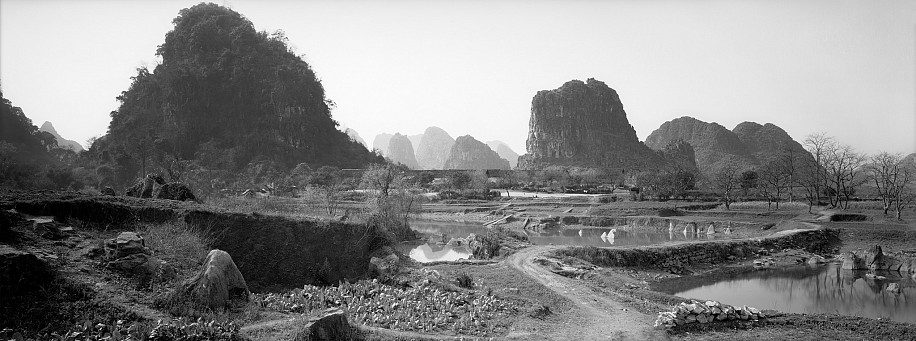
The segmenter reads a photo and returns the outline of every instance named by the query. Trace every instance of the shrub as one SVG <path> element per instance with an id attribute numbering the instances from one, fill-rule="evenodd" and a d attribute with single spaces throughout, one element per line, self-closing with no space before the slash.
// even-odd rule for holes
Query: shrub
<path id="1" fill-rule="evenodd" d="M 332 284 L 330 280 L 331 276 L 331 265 L 326 257 L 324 261 L 320 267 L 316 268 L 314 277 L 318 284 L 323 285 L 330 285 Z"/>
<path id="2" fill-rule="evenodd" d="M 460 273 L 459 273 L 456 279 L 459 287 L 465 288 L 468 289 L 473 289 L 474 286 L 473 279 L 468 273 L 464 272 Z"/>

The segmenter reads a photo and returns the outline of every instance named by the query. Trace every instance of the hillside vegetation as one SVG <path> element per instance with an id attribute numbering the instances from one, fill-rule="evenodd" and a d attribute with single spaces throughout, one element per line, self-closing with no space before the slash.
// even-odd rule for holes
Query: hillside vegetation
<path id="1" fill-rule="evenodd" d="M 310 66 L 290 50 L 283 32 L 271 33 L 256 31 L 251 21 L 233 10 L 213 4 L 202 4 L 181 10 L 173 22 L 174 26 L 156 52 L 163 61 L 152 70 L 140 68 L 129 89 L 116 98 L 121 102 L 118 110 L 111 112 L 112 119 L 107 134 L 94 143 L 90 152 L 99 163 L 110 168 L 112 184 L 123 184 L 143 174 L 163 169 L 175 177 L 196 169 L 236 172 L 252 165 L 285 171 L 301 163 L 314 166 L 361 167 L 372 162 L 383 161 L 335 127 L 339 124 L 330 117 L 335 104 L 325 97 L 324 89 Z"/>

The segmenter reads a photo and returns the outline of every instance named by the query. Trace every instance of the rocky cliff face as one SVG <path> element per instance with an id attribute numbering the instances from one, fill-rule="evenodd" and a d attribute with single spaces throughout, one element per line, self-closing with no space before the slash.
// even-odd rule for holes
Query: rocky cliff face
<path id="1" fill-rule="evenodd" d="M 526 145 L 527 153 L 519 161 L 518 167 L 522 169 L 539 169 L 549 165 L 565 165 L 587 167 L 638 169 L 661 165 L 665 162 L 656 154 L 638 140 L 635 130 L 629 123 L 617 92 L 602 82 L 594 79 L 589 79 L 585 82 L 574 80 L 566 83 L 558 89 L 539 91 L 532 100 L 529 134 Z"/>
<path id="2" fill-rule="evenodd" d="M 57 141 L 59 147 L 66 149 L 70 149 L 76 152 L 80 152 L 84 150 L 81 144 L 75 141 L 66 139 L 59 135 L 56 131 L 51 122 L 45 121 L 39 129 L 40 131 L 47 132 L 53 135 Z"/>
<path id="3" fill-rule="evenodd" d="M 517 166 L 519 155 L 506 144 L 504 142 L 496 140 L 498 141 L 488 141 L 487 144 L 492 150 L 496 151 L 499 156 L 505 160 L 509 161 L 511 169 Z"/>
<path id="4" fill-rule="evenodd" d="M 414 153 L 414 149 L 411 142 L 407 136 L 396 133 L 391 138 L 388 145 L 386 156 L 393 161 L 406 165 L 411 169 L 418 169 L 419 167 Z"/>
<path id="5" fill-rule="evenodd" d="M 425 131 L 417 147 L 416 156 L 420 169 L 442 169 L 448 157 L 452 147 L 456 142 L 447 132 L 440 128 L 436 127 L 428 127 Z"/>
<path id="6" fill-rule="evenodd" d="M 414 150 L 415 155 L 418 150 L 419 146 L 419 145 L 421 141 L 424 134 L 414 134 L 416 135 L 411 135 L 407 136 L 410 141 L 411 142 L 414 149 Z"/>
<path id="7" fill-rule="evenodd" d="M 386 133 L 381 133 L 376 136 L 373 141 L 373 149 L 377 149 L 377 150 L 381 151 L 382 155 L 387 156 L 388 154 L 388 149 L 389 143 L 393 135 Z"/>
<path id="8" fill-rule="evenodd" d="M 444 169 L 465 169 L 470 170 L 493 169 L 509 169 L 509 162 L 499 157 L 497 153 L 492 150 L 485 144 L 475 139 L 469 135 L 465 135 L 457 138 L 444 165 Z"/>
<path id="9" fill-rule="evenodd" d="M 345 128 L 344 131 L 351 139 L 359 143 L 368 148 L 368 146 L 364 139 L 358 134 L 358 132 L 351 128 Z"/>
<path id="10" fill-rule="evenodd" d="M 787 151 L 793 153 L 799 157 L 809 157 L 802 146 L 792 139 L 787 133 L 777 126 L 769 123 L 762 125 L 752 122 L 745 122 L 738 125 L 731 131 L 716 123 L 709 123 L 685 116 L 665 123 L 646 138 L 646 145 L 654 149 L 661 150 L 677 141 L 685 141 L 691 145 L 695 152 L 695 159 L 699 169 L 704 175 L 711 176 L 728 162 L 736 162 L 742 167 L 752 167 L 759 166 Z"/>

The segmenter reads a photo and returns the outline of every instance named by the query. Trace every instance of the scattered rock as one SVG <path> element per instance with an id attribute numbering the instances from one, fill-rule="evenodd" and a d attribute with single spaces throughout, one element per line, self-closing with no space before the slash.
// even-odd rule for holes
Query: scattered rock
<path id="1" fill-rule="evenodd" d="M 896 294 L 898 294 L 901 292 L 900 287 L 898 283 L 890 283 L 885 290 L 888 292 Z"/>
<path id="2" fill-rule="evenodd" d="M 310 318 L 307 324 L 305 324 L 296 336 L 295 340 L 346 340 L 352 337 L 347 319 L 346 314 L 342 309 L 336 308 L 330 308 L 325 310 L 315 317 Z"/>
<path id="3" fill-rule="evenodd" d="M 107 185 L 101 192 L 102 195 L 111 196 L 117 196 L 116 192 L 111 187 L 107 187 Z"/>
<path id="4" fill-rule="evenodd" d="M 109 250 L 109 258 L 116 259 L 140 253 L 150 254 L 149 249 L 145 247 L 145 241 L 137 232 L 122 232 L 115 238 L 109 240 L 106 244 L 106 246 Z"/>
<path id="5" fill-rule="evenodd" d="M 772 268 L 776 266 L 776 261 L 772 258 L 768 257 L 761 259 L 755 260 L 754 259 L 753 264 L 756 269 L 767 269 Z"/>

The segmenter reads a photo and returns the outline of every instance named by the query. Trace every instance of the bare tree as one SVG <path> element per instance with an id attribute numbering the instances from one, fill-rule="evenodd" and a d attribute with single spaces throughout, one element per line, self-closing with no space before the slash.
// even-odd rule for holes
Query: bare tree
<path id="1" fill-rule="evenodd" d="M 782 194 L 790 187 L 792 177 L 787 160 L 782 157 L 778 157 L 766 161 L 760 172 L 760 178 L 762 181 L 764 192 L 769 202 L 775 202 L 775 209 L 779 210 L 779 202 L 782 198 Z"/>
<path id="2" fill-rule="evenodd" d="M 806 136 L 804 146 L 811 155 L 813 159 L 813 163 L 809 162 L 801 166 L 805 172 L 799 182 L 806 190 L 809 201 L 809 213 L 812 206 L 820 203 L 820 198 L 822 191 L 826 186 L 827 176 L 823 166 L 827 157 L 828 151 L 834 149 L 836 144 L 834 139 L 823 132 L 819 132 Z"/>
<path id="3" fill-rule="evenodd" d="M 914 178 L 916 171 L 916 162 L 905 159 L 899 154 L 892 154 L 883 152 L 871 157 L 865 168 L 869 178 L 873 181 L 880 197 L 882 199 L 884 215 L 887 215 L 889 210 L 893 205 L 896 209 L 896 218 L 901 219 L 901 210 L 912 200 L 913 194 L 909 187 Z"/>
<path id="4" fill-rule="evenodd" d="M 741 176 L 742 170 L 736 160 L 729 159 L 724 162 L 722 167 L 713 175 L 712 181 L 712 185 L 714 189 L 724 202 L 727 210 L 730 210 L 730 206 L 734 199 L 735 191 L 741 188 Z"/>
<path id="5" fill-rule="evenodd" d="M 826 171 L 827 179 L 826 183 L 827 187 L 830 191 L 830 201 L 831 207 L 839 207 L 848 208 L 849 201 L 851 197 L 855 192 L 855 188 L 864 183 L 865 179 L 861 171 L 864 163 L 866 159 L 864 155 L 857 153 L 850 145 L 834 145 L 833 148 L 828 149 L 826 156 L 822 165 Z M 845 206 L 842 205 L 845 198 Z"/>
<path id="6" fill-rule="evenodd" d="M 794 201 L 794 191 L 800 160 L 803 156 L 796 152 L 789 143 L 784 143 L 778 158 L 779 158 L 784 172 L 787 177 L 787 186 L 786 191 L 789 197 L 788 200 L 790 202 Z M 778 202 L 777 204 L 777 210 L 778 208 Z"/>

